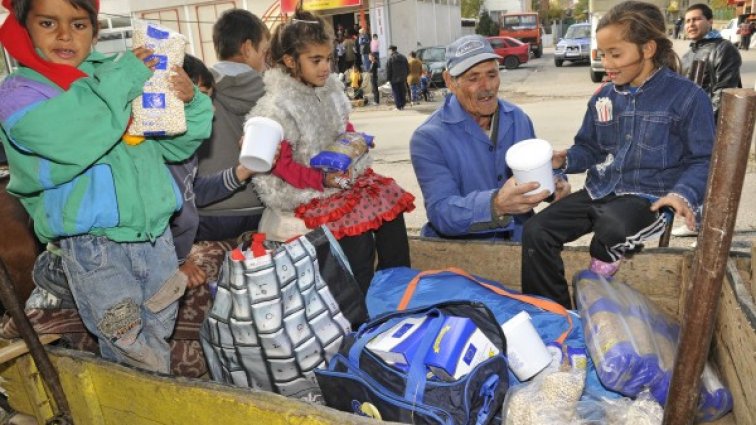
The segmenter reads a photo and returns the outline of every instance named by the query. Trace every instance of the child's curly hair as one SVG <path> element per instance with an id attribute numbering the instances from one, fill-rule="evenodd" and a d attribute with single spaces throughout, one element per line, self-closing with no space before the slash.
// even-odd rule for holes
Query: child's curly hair
<path id="1" fill-rule="evenodd" d="M 299 55 L 311 44 L 326 44 L 331 45 L 332 41 L 332 29 L 325 22 L 322 18 L 309 12 L 298 9 L 289 21 L 278 26 L 275 30 L 271 41 L 270 50 L 271 60 L 273 64 L 291 73 L 284 63 L 284 56 L 288 55 L 292 56 L 297 64 L 299 64 Z"/>

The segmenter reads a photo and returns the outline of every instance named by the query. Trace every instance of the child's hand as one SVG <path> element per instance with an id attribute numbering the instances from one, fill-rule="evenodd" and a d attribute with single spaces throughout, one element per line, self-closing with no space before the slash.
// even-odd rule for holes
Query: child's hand
<path id="1" fill-rule="evenodd" d="M 552 157 L 552 169 L 559 169 L 563 168 L 566 162 L 567 154 L 567 150 L 560 150 L 558 151 L 554 151 Z"/>
<path id="2" fill-rule="evenodd" d="M 281 144 L 280 142 L 277 146 L 276 152 L 272 161 L 273 168 L 274 167 L 277 162 L 280 156 L 281 152 Z"/>
<path id="3" fill-rule="evenodd" d="M 555 178 L 555 194 L 554 201 L 558 201 L 571 193 L 571 186 L 569 182 L 560 178 Z"/>
<path id="4" fill-rule="evenodd" d="M 255 173 L 247 168 L 240 164 L 238 164 L 235 169 L 235 173 L 237 180 L 241 182 L 245 182 L 255 175 Z"/>
<path id="5" fill-rule="evenodd" d="M 136 57 L 142 61 L 150 70 L 154 71 L 154 67 L 159 63 L 159 59 L 155 58 L 150 58 L 152 59 L 147 60 L 147 58 L 154 54 L 154 50 L 143 47 L 137 47 L 132 50 Z"/>
<path id="6" fill-rule="evenodd" d="M 669 194 L 657 200 L 651 207 L 651 210 L 655 212 L 660 210 L 663 207 L 669 207 L 675 210 L 676 214 L 677 215 L 685 219 L 685 223 L 689 230 L 694 231 L 696 230 L 695 214 L 689 207 L 687 203 L 680 196 Z"/>
<path id="7" fill-rule="evenodd" d="M 206 277 L 204 270 L 199 267 L 191 261 L 186 261 L 179 267 L 179 271 L 183 273 L 187 276 L 187 287 L 192 288 L 197 287 L 205 283 Z"/>
<path id="8" fill-rule="evenodd" d="M 172 73 L 169 78 L 171 88 L 177 97 L 185 103 L 191 102 L 194 96 L 194 85 L 186 72 L 180 67 L 175 64 L 172 68 Z"/>
<path id="9" fill-rule="evenodd" d="M 351 186 L 351 169 L 345 173 L 339 172 L 326 173 L 324 179 L 324 186 L 330 188 L 349 189 Z"/>

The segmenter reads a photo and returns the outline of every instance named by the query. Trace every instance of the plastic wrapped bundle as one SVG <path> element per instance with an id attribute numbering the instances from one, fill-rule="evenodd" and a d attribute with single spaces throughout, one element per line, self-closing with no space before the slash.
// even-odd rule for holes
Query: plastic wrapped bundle
<path id="1" fill-rule="evenodd" d="M 588 402 L 583 407 L 583 412 L 593 409 L 597 409 L 603 412 L 603 423 L 614 425 L 661 425 L 663 420 L 663 407 L 650 395 L 648 391 L 644 391 L 634 400 L 627 398 L 622 398 L 614 400 L 604 400 L 597 402 Z M 593 424 L 596 422 L 585 422 Z M 593 403 L 593 407 L 589 404 Z"/>
<path id="2" fill-rule="evenodd" d="M 175 65 L 182 66 L 187 42 L 184 36 L 171 30 L 149 23 L 137 21 L 134 25 L 133 46 L 142 46 L 154 50 L 154 54 L 150 58 L 157 58 L 158 62 L 154 70 L 153 76 L 145 83 L 143 94 L 132 103 L 132 113 L 133 119 L 128 131 L 131 136 L 168 136 L 180 134 L 186 132 L 186 122 L 183 103 L 170 88 L 169 78 L 172 73 L 171 69 Z"/>
<path id="3" fill-rule="evenodd" d="M 586 337 L 586 344 L 602 384 L 610 389 L 634 398 L 644 390 L 649 390 L 654 399 L 663 406 L 666 402 L 679 335 L 679 325 L 666 315 L 645 297 L 627 285 L 614 281 L 608 281 L 592 272 L 584 271 L 576 276 L 577 303 Z M 697 420 L 709 421 L 717 419 L 732 409 L 732 395 L 721 383 L 711 368 L 707 364 L 702 385 Z"/>
<path id="4" fill-rule="evenodd" d="M 346 172 L 351 166 L 355 162 L 366 154 L 369 148 L 373 147 L 373 137 L 363 133 L 351 132 L 347 132 L 339 135 L 335 141 L 329 145 L 327 149 L 314 156 L 310 161 L 310 166 L 314 168 L 318 168 L 328 172 Z"/>
<path id="5" fill-rule="evenodd" d="M 539 375 L 532 381 L 514 388 L 509 392 L 503 406 L 504 425 L 527 425 L 568 424 L 573 423 L 576 417 L 576 407 L 584 389 L 585 379 L 585 372 L 575 369 L 563 371 L 548 371 Z"/>

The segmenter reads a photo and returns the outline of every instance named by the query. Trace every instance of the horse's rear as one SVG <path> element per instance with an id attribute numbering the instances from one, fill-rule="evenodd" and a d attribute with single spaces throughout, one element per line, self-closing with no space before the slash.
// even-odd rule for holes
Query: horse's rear
<path id="1" fill-rule="evenodd" d="M 18 200 L 5 190 L 9 180 L 7 177 L 0 180 L 0 257 L 7 267 L 10 277 L 15 285 L 16 295 L 22 303 L 27 299 L 34 286 L 32 278 L 32 271 L 35 259 L 39 251 L 38 243 L 34 235 L 29 217 Z"/>

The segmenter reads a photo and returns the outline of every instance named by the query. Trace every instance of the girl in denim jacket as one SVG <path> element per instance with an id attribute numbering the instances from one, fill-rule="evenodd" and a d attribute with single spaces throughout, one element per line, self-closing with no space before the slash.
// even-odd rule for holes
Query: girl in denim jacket
<path id="1" fill-rule="evenodd" d="M 560 254 L 564 244 L 590 232 L 595 232 L 590 245 L 591 270 L 607 277 L 616 272 L 623 257 L 639 250 L 645 240 L 660 235 L 671 215 L 663 212 L 672 209 L 693 229 L 701 209 L 715 133 L 713 113 L 707 95 L 692 82 L 678 74 L 680 61 L 672 49 L 672 42 L 666 37 L 664 18 L 657 6 L 637 1 L 626 1 L 612 8 L 599 22 L 596 35 L 606 73 L 611 81 L 600 88 L 590 100 L 582 125 L 575 138 L 575 144 L 567 150 L 555 151 L 551 165 L 568 173 L 588 172 L 585 187 L 550 206 L 527 222 L 523 234 L 522 283 L 524 292 L 549 297 L 569 308 L 571 303 Z"/>

